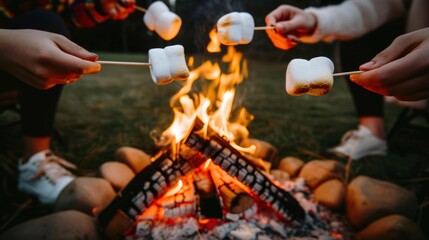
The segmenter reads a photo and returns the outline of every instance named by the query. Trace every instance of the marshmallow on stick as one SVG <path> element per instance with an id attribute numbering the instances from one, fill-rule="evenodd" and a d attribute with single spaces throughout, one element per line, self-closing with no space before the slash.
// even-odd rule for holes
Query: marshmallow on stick
<path id="1" fill-rule="evenodd" d="M 217 29 L 220 42 L 225 45 L 230 45 L 247 44 L 251 42 L 253 38 L 253 34 L 255 29 L 255 25 L 253 17 L 249 13 L 243 12 L 232 12 L 223 16 L 218 20 L 217 25 Z"/>
<path id="2" fill-rule="evenodd" d="M 175 80 L 181 80 L 186 79 L 189 75 L 189 70 L 186 63 L 185 57 L 184 50 L 183 46 L 179 45 L 174 45 L 163 48 L 155 48 L 149 50 L 149 55 L 150 71 L 152 79 L 156 84 L 162 85 L 167 84 Z"/>
<path id="3" fill-rule="evenodd" d="M 148 29 L 156 32 L 159 36 L 165 40 L 171 40 L 177 35 L 180 30 L 182 22 L 181 18 L 177 15 L 169 10 L 167 6 L 161 1 L 154 1 L 148 8 L 145 13 L 143 20 Z"/>
<path id="4" fill-rule="evenodd" d="M 328 58 L 324 57 L 317 57 L 308 61 L 304 59 L 293 59 L 288 65 L 286 72 L 286 89 L 287 93 L 291 95 L 298 96 L 305 94 L 316 96 L 320 96 L 325 94 L 329 92 L 333 84 L 333 77 L 334 65 L 332 61 Z"/>
<path id="5" fill-rule="evenodd" d="M 150 74 L 152 79 L 156 84 L 161 85 L 167 84 L 175 80 L 181 80 L 186 79 L 189 75 L 189 70 L 187 66 L 185 58 L 184 49 L 182 45 L 173 45 L 163 48 L 165 49 L 159 48 L 150 49 L 148 54 L 149 56 L 149 63 L 135 62 L 102 61 L 97 61 L 98 63 L 103 64 L 117 65 L 130 66 L 148 66 L 150 69 Z"/>

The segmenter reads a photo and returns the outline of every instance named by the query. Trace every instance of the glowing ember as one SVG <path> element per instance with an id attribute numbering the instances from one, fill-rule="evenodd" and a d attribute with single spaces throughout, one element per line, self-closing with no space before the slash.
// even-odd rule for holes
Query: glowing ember
<path id="1" fill-rule="evenodd" d="M 181 180 L 179 180 L 177 184 L 164 195 L 166 197 L 172 196 L 176 194 L 183 186 L 183 181 Z"/>

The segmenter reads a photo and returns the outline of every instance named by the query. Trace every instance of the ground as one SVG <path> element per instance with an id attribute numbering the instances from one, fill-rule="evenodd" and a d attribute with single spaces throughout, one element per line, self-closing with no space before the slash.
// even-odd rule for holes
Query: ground
<path id="1" fill-rule="evenodd" d="M 56 128 L 61 137 L 54 138 L 53 150 L 59 155 L 79 166 L 79 174 L 94 175 L 99 165 L 106 161 L 113 160 L 115 150 L 122 146 L 133 146 L 151 154 L 156 153 L 150 133 L 153 129 L 163 130 L 171 123 L 173 115 L 169 105 L 169 98 L 181 87 L 180 83 L 175 83 L 164 86 L 157 86 L 150 80 L 148 68 L 143 67 L 104 66 L 99 74 L 86 76 L 76 83 L 66 86 L 59 105 Z M 237 104 L 245 107 L 255 117 L 249 127 L 251 137 L 269 142 L 278 149 L 280 157 L 297 156 L 305 160 L 319 159 L 326 149 L 338 143 L 343 133 L 355 127 L 357 122 L 353 105 L 346 83 L 346 78 L 336 79 L 334 86 L 330 93 L 321 97 L 302 96 L 298 97 L 287 96 L 284 89 L 284 76 L 287 63 L 291 56 L 284 54 L 279 54 L 269 58 L 254 55 L 249 60 L 249 77 L 238 89 Z M 352 164 L 351 177 L 363 174 L 397 183 L 415 192 L 421 207 L 421 212 L 417 220 L 421 226 L 429 226 L 429 160 L 427 147 L 415 147 L 429 142 L 427 132 L 408 130 L 398 132 L 394 137 L 387 157 L 371 157 Z M 46 214 L 50 209 L 40 207 L 26 196 L 16 191 L 16 164 L 19 158 L 20 135 L 19 126 L 0 128 L 0 180 L 1 184 L 0 199 L 1 204 L 0 231 L 29 218 Z M 100 60 L 146 61 L 148 57 L 144 54 L 123 54 L 101 53 Z M 386 131 L 403 108 L 394 105 L 386 105 Z M 3 113 L 0 117 L 1 123 L 20 119 L 14 113 Z"/>

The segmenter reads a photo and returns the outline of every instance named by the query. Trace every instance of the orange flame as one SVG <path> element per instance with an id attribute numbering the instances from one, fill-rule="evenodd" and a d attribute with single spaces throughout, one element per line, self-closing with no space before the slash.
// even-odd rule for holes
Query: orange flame
<path id="1" fill-rule="evenodd" d="M 248 137 L 247 126 L 254 117 L 244 109 L 239 109 L 234 122 L 230 118 L 233 114 L 233 105 L 235 96 L 236 88 L 248 75 L 247 61 L 243 59 L 243 55 L 235 50 L 233 47 L 229 47 L 226 54 L 222 58 L 222 65 L 227 67 L 227 72 L 223 71 L 219 63 L 214 63 L 209 60 L 202 63 L 197 67 L 192 66 L 196 63 L 195 57 L 190 57 L 188 61 L 191 70 L 189 78 L 183 82 L 183 87 L 170 99 L 170 105 L 174 114 L 174 119 L 171 125 L 163 132 L 162 136 L 172 136 L 164 138 L 171 140 L 174 136 L 174 141 L 173 146 L 184 138 L 188 132 L 191 125 L 196 117 L 200 118 L 203 122 L 215 130 L 221 135 L 227 138 L 238 150 L 250 152 L 254 151 L 254 148 L 241 148 L 236 144 Z M 202 91 L 195 92 L 197 80 L 205 80 L 197 82 L 202 85 Z"/>
<path id="2" fill-rule="evenodd" d="M 219 51 L 221 51 L 220 44 L 221 46 L 217 32 L 217 30 L 215 28 L 210 31 L 209 36 L 211 41 L 209 43 L 207 47 L 207 51 L 211 53 L 221 52 Z"/>

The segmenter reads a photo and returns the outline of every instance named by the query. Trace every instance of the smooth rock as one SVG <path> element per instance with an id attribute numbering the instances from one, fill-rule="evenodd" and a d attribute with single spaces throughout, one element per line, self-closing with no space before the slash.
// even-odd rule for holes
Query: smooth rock
<path id="1" fill-rule="evenodd" d="M 115 157 L 116 160 L 124 163 L 130 167 L 136 173 L 140 172 L 143 169 L 151 163 L 151 156 L 142 151 L 142 150 L 132 147 L 125 146 L 125 147 L 118 148 L 116 152 Z"/>
<path id="2" fill-rule="evenodd" d="M 316 188 L 313 193 L 314 198 L 322 205 L 331 209 L 337 210 L 341 208 L 343 205 L 346 193 L 346 185 L 341 181 L 337 179 L 332 179 L 323 183 Z"/>
<path id="3" fill-rule="evenodd" d="M 77 210 L 91 215 L 108 205 L 112 199 L 116 196 L 116 194 L 111 185 L 107 180 L 101 178 L 79 177 L 69 184 L 61 193 L 58 199 L 55 204 L 54 209 L 55 212 L 69 210 Z"/>
<path id="4" fill-rule="evenodd" d="M 418 202 L 415 196 L 408 190 L 392 183 L 371 178 L 366 176 L 358 176 L 348 185 L 346 199 L 346 210 L 347 216 L 351 224 L 358 229 L 361 229 L 378 219 L 390 215 L 397 214 L 407 217 L 411 219 L 415 217 L 418 209 Z"/>
<path id="5" fill-rule="evenodd" d="M 103 239 L 95 219 L 86 214 L 76 211 L 63 211 L 27 221 L 19 224 L 11 228 L 0 234 L 0 239 L 16 240 L 27 239 L 36 239 L 53 240 L 62 239 L 66 240 L 85 239 L 90 240 L 99 239 Z"/>
<path id="6" fill-rule="evenodd" d="M 340 180 L 344 179 L 345 167 L 342 163 L 332 160 L 313 160 L 304 165 L 301 170 L 299 176 L 305 179 L 308 185 L 313 189 L 324 182 L 331 179 L 340 179 Z"/>
<path id="7" fill-rule="evenodd" d="M 390 215 L 379 219 L 373 222 L 368 226 L 357 234 L 356 237 L 359 240 L 403 240 L 407 239 L 412 240 L 424 240 L 425 238 L 423 233 L 419 226 L 413 221 L 403 216 L 399 215 Z"/>
<path id="8" fill-rule="evenodd" d="M 111 161 L 113 162 L 107 162 L 103 163 L 99 170 L 100 177 L 104 178 L 105 179 L 111 183 L 114 189 L 118 191 L 122 189 L 134 178 L 135 174 L 129 166 L 123 163 L 119 162 L 115 162 Z"/>
<path id="9" fill-rule="evenodd" d="M 241 146 L 244 147 L 249 147 L 253 145 L 256 147 L 255 154 L 254 152 L 253 156 L 263 159 L 265 161 L 270 162 L 273 167 L 278 165 L 278 152 L 276 148 L 274 146 L 267 142 L 257 139 L 249 138 L 241 142 Z"/>
<path id="10" fill-rule="evenodd" d="M 280 160 L 279 164 L 278 169 L 283 170 L 289 173 L 289 175 L 293 177 L 298 175 L 299 171 L 300 171 L 304 164 L 304 161 L 296 157 L 294 157 L 288 156 L 290 157 L 286 157 Z"/>

